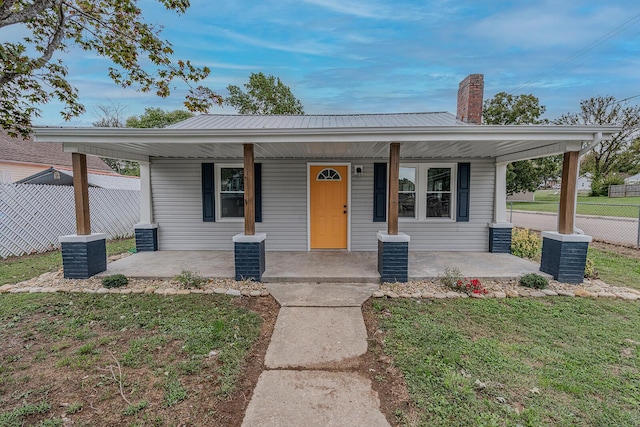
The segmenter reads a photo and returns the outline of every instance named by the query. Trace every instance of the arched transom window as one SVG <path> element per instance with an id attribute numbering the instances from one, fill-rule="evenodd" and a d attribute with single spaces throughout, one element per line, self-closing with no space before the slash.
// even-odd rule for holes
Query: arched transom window
<path id="1" fill-rule="evenodd" d="M 342 180 L 341 176 L 338 171 L 332 168 L 325 168 L 318 173 L 316 180 L 319 181 L 340 181 Z"/>

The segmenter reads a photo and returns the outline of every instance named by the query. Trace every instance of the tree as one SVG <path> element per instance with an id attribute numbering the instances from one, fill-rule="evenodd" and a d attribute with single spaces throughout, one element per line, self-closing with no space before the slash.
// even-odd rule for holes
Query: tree
<path id="1" fill-rule="evenodd" d="M 210 72 L 208 67 L 197 68 L 187 60 L 173 60 L 171 43 L 160 38 L 160 26 L 145 22 L 137 0 L 5 0 L 0 3 L 0 28 L 13 26 L 17 31 L 29 33 L 18 42 L 4 41 L 0 45 L 0 126 L 13 136 L 21 135 L 26 138 L 30 133 L 32 117 L 40 115 L 39 105 L 56 98 L 64 104 L 62 115 L 66 120 L 83 113 L 85 109 L 79 100 L 78 91 L 67 79 L 68 70 L 62 59 L 53 59 L 56 52 L 65 51 L 72 45 L 112 60 L 107 74 L 115 83 L 125 87 L 132 86 L 143 92 L 152 92 L 161 97 L 169 97 L 174 79 L 183 80 L 190 88 L 184 103 L 188 110 L 206 112 L 211 105 L 222 103 L 222 98 L 204 86 L 191 86 L 206 78 Z M 156 0 L 163 6 L 179 14 L 184 13 L 189 6 L 189 0 Z"/>
<path id="2" fill-rule="evenodd" d="M 548 119 L 540 119 L 546 110 L 546 107 L 539 104 L 539 99 L 531 94 L 525 95 L 525 94 L 514 96 L 503 92 L 495 94 L 494 98 L 485 101 L 483 107 L 483 121 L 485 124 L 508 125 L 537 124 L 548 123 Z"/>
<path id="3" fill-rule="evenodd" d="M 133 128 L 163 128 L 170 125 L 184 120 L 193 116 L 193 113 L 183 110 L 166 111 L 161 108 L 145 108 L 144 114 L 127 118 L 126 123 L 126 127 Z"/>
<path id="4" fill-rule="evenodd" d="M 261 72 L 259 73 L 252 73 L 249 78 L 249 82 L 243 85 L 247 91 L 245 92 L 237 86 L 232 85 L 226 86 L 230 96 L 225 99 L 225 104 L 232 106 L 241 114 L 260 114 L 264 115 L 277 114 L 305 114 L 301 103 L 293 94 L 288 86 L 284 85 L 280 79 L 271 75 L 266 76 Z"/>
<path id="5" fill-rule="evenodd" d="M 624 106 L 612 96 L 599 96 L 580 101 L 580 113 L 566 113 L 553 122 L 557 124 L 587 125 L 602 124 L 616 124 L 622 127 L 621 131 L 613 136 L 611 140 L 603 141 L 591 150 L 583 164 L 583 172 L 592 172 L 594 181 L 603 180 L 611 174 L 617 172 L 631 170 L 638 165 L 639 160 L 634 142 L 640 133 L 640 105 L 630 106 Z"/>
<path id="6" fill-rule="evenodd" d="M 546 107 L 539 104 L 539 99 L 531 94 L 514 96 L 501 91 L 491 99 L 486 101 L 483 106 L 483 120 L 484 124 L 508 125 L 537 124 L 548 123 L 548 119 L 541 119 L 540 116 L 546 111 Z M 510 163 L 507 167 L 507 193 L 512 194 L 520 192 L 535 191 L 541 183 L 546 186 L 549 180 L 558 177 L 561 166 L 561 158 L 557 156 L 549 157 Z"/>
<path id="7" fill-rule="evenodd" d="M 91 124 L 95 127 L 125 127 L 123 115 L 126 109 L 124 106 L 112 102 L 109 104 L 102 104 L 97 106 L 95 114 L 99 119 Z"/>
<path id="8" fill-rule="evenodd" d="M 112 102 L 109 104 L 98 105 L 96 114 L 99 119 L 91 124 L 95 127 L 124 127 L 124 123 L 123 114 L 126 108 L 118 104 Z M 136 176 L 140 175 L 139 162 L 103 157 L 100 158 L 113 170 L 118 173 L 123 175 Z"/>

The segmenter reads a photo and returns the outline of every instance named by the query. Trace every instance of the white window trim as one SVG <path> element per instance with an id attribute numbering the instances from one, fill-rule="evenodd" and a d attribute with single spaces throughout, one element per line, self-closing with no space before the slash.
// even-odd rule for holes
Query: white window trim
<path id="1" fill-rule="evenodd" d="M 215 185 L 216 221 L 223 222 L 244 222 L 244 217 L 222 217 L 221 179 L 221 169 L 226 168 L 239 168 L 244 169 L 244 164 L 240 163 L 220 164 L 217 163 L 214 165 L 215 169 Z"/>
<path id="2" fill-rule="evenodd" d="M 416 217 L 412 218 L 408 217 L 398 217 L 399 221 L 406 222 L 455 222 L 457 209 L 456 205 L 457 201 L 457 163 L 400 163 L 400 167 L 412 167 L 416 168 Z M 430 168 L 451 168 L 451 204 L 450 217 L 440 218 L 427 217 L 426 194 L 427 196 L 427 174 Z"/>

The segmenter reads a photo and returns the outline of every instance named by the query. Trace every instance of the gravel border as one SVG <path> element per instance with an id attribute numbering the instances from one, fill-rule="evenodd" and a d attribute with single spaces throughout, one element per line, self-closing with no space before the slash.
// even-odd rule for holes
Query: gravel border
<path id="1" fill-rule="evenodd" d="M 517 280 L 491 281 L 482 281 L 483 286 L 487 289 L 488 293 L 483 295 L 479 294 L 468 294 L 454 291 L 437 281 L 413 281 L 405 283 L 386 283 L 382 284 L 379 291 L 374 292 L 373 298 L 396 298 L 445 299 L 466 298 L 470 297 L 479 298 L 535 297 L 563 296 L 568 297 L 613 298 L 631 301 L 640 301 L 640 291 L 628 288 L 609 285 L 598 279 L 585 279 L 583 283 L 575 285 L 550 280 L 548 288 L 539 290 L 520 286 Z"/>
<path id="2" fill-rule="evenodd" d="M 248 280 L 238 281 L 231 279 L 210 279 L 200 288 L 185 289 L 179 282 L 169 279 L 142 279 L 130 278 L 127 286 L 109 289 L 102 287 L 102 279 L 94 277 L 87 279 L 63 279 L 63 269 L 53 272 L 49 272 L 28 280 L 14 284 L 7 284 L 0 286 L 0 293 L 51 293 L 58 292 L 110 294 L 151 294 L 168 295 L 203 294 L 224 294 L 234 296 L 258 297 L 271 295 L 263 283 Z M 640 291 L 624 287 L 612 286 L 598 279 L 585 279 L 583 283 L 575 285 L 550 280 L 548 288 L 539 290 L 524 287 L 519 285 L 517 280 L 505 280 L 481 281 L 488 293 L 483 295 L 460 293 L 446 287 L 437 280 L 413 281 L 405 283 L 383 283 L 378 291 L 373 292 L 373 298 L 451 299 L 472 297 L 477 298 L 537 297 L 561 296 L 570 297 L 612 298 L 631 301 L 640 301 Z M 108 257 L 109 262 L 128 256 L 130 254 L 126 253 Z"/>

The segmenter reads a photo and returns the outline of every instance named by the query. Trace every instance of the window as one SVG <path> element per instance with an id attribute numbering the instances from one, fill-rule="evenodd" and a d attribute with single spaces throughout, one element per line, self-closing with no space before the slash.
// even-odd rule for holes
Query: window
<path id="1" fill-rule="evenodd" d="M 398 199 L 399 213 L 399 217 L 406 217 L 415 218 L 416 213 L 415 209 L 416 195 L 416 167 L 405 167 L 401 166 L 399 172 L 399 195 Z"/>
<path id="2" fill-rule="evenodd" d="M 220 206 L 219 212 L 220 218 L 244 218 L 244 167 L 235 165 L 221 165 L 218 168 L 219 195 L 219 201 L 218 205 Z"/>
<path id="3" fill-rule="evenodd" d="M 452 171 L 450 167 L 445 168 L 428 168 L 427 173 L 427 187 L 426 198 L 427 202 L 426 213 L 426 218 L 450 218 L 452 213 L 451 206 L 451 189 Z"/>
<path id="4" fill-rule="evenodd" d="M 316 178 L 317 181 L 341 181 L 342 179 L 339 173 L 335 169 L 331 168 L 325 168 L 319 172 Z"/>
<path id="5" fill-rule="evenodd" d="M 441 219 L 454 219 L 455 209 L 455 196 L 454 192 L 456 172 L 454 164 L 401 164 L 399 174 L 398 214 L 400 218 L 412 218 L 420 220 Z"/>

